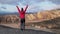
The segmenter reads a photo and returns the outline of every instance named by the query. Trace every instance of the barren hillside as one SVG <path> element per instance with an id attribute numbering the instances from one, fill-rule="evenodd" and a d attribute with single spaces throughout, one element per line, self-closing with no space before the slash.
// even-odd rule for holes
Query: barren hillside
<path id="1" fill-rule="evenodd" d="M 42 22 L 43 21 L 52 19 L 60 17 L 60 10 L 55 10 L 47 11 L 48 10 L 45 11 L 41 12 L 43 11 L 39 12 L 38 12 L 34 14 L 26 14 L 25 19 L 26 17 L 26 22 Z M 7 15 L 3 16 L 0 16 L 0 23 L 18 23 L 20 20 L 18 15 Z"/>
<path id="2" fill-rule="evenodd" d="M 53 29 L 60 29 L 60 10 L 53 10 L 47 11 L 48 10 L 40 12 L 39 12 L 32 14 L 26 14 L 25 19 L 26 17 L 26 26 L 29 26 L 42 29 L 48 29 L 46 28 Z M 20 19 L 18 15 L 5 15 L 3 16 L 4 15 L 0 16 L 0 24 L 6 23 L 4 24 L 10 24 L 12 23 L 15 24 L 13 23 L 18 24 L 20 21 Z"/>

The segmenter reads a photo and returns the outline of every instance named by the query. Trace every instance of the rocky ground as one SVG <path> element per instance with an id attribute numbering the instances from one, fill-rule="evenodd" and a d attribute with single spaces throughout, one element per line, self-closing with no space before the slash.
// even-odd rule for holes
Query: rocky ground
<path id="1" fill-rule="evenodd" d="M 0 26 L 0 34 L 56 34 L 54 33 L 48 32 L 36 30 L 31 29 L 27 29 L 23 31 L 19 29 L 9 28 Z"/>
<path id="2" fill-rule="evenodd" d="M 33 29 L 37 28 L 39 31 L 41 29 L 46 31 L 50 31 L 50 30 L 59 34 L 60 34 L 60 10 L 50 10 L 52 11 L 39 12 L 32 14 L 26 14 L 26 18 L 25 16 L 26 20 L 26 26 L 28 26 L 32 28 Z M 19 15 L 5 15 L 3 16 L 4 15 L 0 16 L 0 25 L 3 25 L 15 28 L 19 28 L 20 25 L 19 24 L 20 20 Z"/>

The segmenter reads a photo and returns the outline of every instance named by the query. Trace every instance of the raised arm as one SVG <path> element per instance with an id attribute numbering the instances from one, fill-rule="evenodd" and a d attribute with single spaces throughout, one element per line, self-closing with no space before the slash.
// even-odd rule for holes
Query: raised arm
<path id="1" fill-rule="evenodd" d="M 18 6 L 16 6 L 18 10 L 19 14 L 20 12 L 20 10 Z"/>
<path id="2" fill-rule="evenodd" d="M 26 11 L 28 7 L 28 5 L 26 6 L 24 11 Z"/>

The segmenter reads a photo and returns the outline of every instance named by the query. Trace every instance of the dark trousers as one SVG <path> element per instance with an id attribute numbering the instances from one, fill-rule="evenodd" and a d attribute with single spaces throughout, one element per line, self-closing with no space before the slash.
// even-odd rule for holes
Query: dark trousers
<path id="1" fill-rule="evenodd" d="M 23 19 L 21 19 L 21 29 L 25 29 L 25 18 Z"/>

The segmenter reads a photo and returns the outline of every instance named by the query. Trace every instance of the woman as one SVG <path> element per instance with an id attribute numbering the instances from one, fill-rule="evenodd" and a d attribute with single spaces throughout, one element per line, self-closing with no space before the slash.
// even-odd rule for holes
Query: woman
<path id="1" fill-rule="evenodd" d="M 21 21 L 21 30 L 24 30 L 25 28 L 25 13 L 28 7 L 28 4 L 25 9 L 21 8 L 21 11 L 18 6 L 16 6 L 18 10 L 21 20 L 20 23 Z"/>

